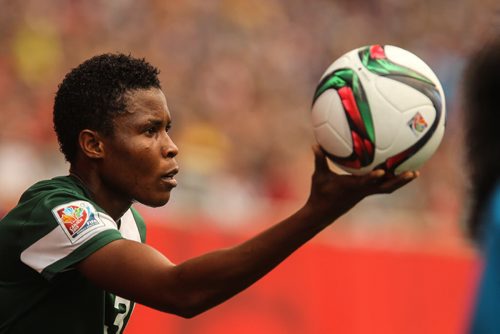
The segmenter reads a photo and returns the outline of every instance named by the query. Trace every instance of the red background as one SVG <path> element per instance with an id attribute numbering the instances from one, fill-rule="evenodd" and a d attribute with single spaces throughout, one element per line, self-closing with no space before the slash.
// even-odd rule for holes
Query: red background
<path id="1" fill-rule="evenodd" d="M 351 334 L 382 333 L 386 334 L 461 333 L 465 331 L 479 266 L 477 258 L 468 251 L 440 252 L 380 250 L 365 248 L 355 248 L 337 247 L 313 241 L 299 250 L 272 272 L 254 285 L 231 300 L 193 319 L 184 319 L 137 305 L 125 333 L 172 333 L 215 334 L 228 333 L 311 334 L 336 333 Z M 212 249 L 229 246 L 243 240 L 244 236 L 223 233 L 210 227 L 186 230 L 156 225 L 149 225 L 148 242 L 176 262 Z"/>

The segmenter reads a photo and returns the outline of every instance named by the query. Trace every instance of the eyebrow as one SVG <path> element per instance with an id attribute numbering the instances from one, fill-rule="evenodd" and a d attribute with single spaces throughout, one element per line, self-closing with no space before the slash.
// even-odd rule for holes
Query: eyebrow
<path id="1" fill-rule="evenodd" d="M 149 125 L 159 126 L 160 125 L 163 123 L 161 120 L 157 119 L 148 119 L 145 123 Z"/>
<path id="2" fill-rule="evenodd" d="M 162 126 L 163 122 L 162 120 L 158 119 L 149 119 L 145 121 L 144 124 L 150 126 L 150 125 L 158 127 L 158 126 Z M 166 124 L 167 127 L 171 127 L 172 123 L 172 121 L 168 120 Z"/>

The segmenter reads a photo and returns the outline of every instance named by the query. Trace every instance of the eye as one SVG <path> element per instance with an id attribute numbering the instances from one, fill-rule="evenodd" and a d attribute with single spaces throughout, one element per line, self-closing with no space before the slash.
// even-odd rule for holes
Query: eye
<path id="1" fill-rule="evenodd" d="M 165 132 L 167 132 L 167 133 L 171 130 L 172 126 L 170 122 L 165 128 Z"/>
<path id="2" fill-rule="evenodd" d="M 157 128 L 153 126 L 150 127 L 145 130 L 145 134 L 149 136 L 153 136 L 157 131 Z"/>

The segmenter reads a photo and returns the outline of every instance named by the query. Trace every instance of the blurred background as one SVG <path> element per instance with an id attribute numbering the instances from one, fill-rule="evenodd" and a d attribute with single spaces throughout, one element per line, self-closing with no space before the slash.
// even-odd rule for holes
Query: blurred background
<path id="1" fill-rule="evenodd" d="M 232 301 L 194 320 L 182 320 L 139 306 L 126 333 L 364 333 L 458 333 L 465 328 L 478 266 L 477 253 L 465 236 L 462 225 L 467 211 L 466 163 L 463 158 L 461 125 L 461 73 L 470 52 L 489 36 L 500 33 L 500 5 L 495 0 L 390 0 L 370 1 L 348 0 L 281 0 L 145 1 L 119 0 L 28 1 L 0 0 L 0 215 L 14 206 L 22 192 L 35 181 L 67 173 L 68 167 L 58 149 L 52 126 L 52 103 L 57 86 L 67 72 L 92 55 L 108 52 L 121 52 L 145 58 L 161 70 L 160 77 L 173 118 L 172 136 L 180 150 L 178 159 L 181 169 L 171 202 L 161 209 L 138 208 L 150 223 L 149 241 L 176 262 L 208 250 L 232 245 L 292 213 L 306 201 L 313 166 L 311 146 L 314 142 L 309 117 L 312 96 L 321 74 L 334 59 L 353 48 L 375 43 L 396 45 L 415 53 L 432 67 L 443 84 L 447 100 L 447 130 L 440 148 L 422 169 L 419 180 L 391 195 L 368 198 L 270 275 Z"/>

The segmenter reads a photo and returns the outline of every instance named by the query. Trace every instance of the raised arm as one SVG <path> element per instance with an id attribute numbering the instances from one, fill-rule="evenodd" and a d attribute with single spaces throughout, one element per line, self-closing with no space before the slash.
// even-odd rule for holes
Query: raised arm
<path id="1" fill-rule="evenodd" d="M 325 157 L 319 148 L 315 146 L 315 170 L 313 175 L 310 195 L 305 205 L 294 214 L 252 238 L 236 246 L 211 252 L 191 259 L 176 265 L 150 246 L 127 240 L 114 241 L 94 253 L 80 263 L 78 267 L 82 274 L 98 286 L 120 296 L 166 312 L 172 313 L 185 317 L 192 317 L 221 303 L 248 287 L 274 268 L 297 249 L 368 195 L 379 193 L 390 193 L 406 184 L 418 176 L 418 172 L 409 172 L 396 176 L 387 176 L 383 171 L 379 170 L 363 176 L 339 175 L 330 170 Z"/>

